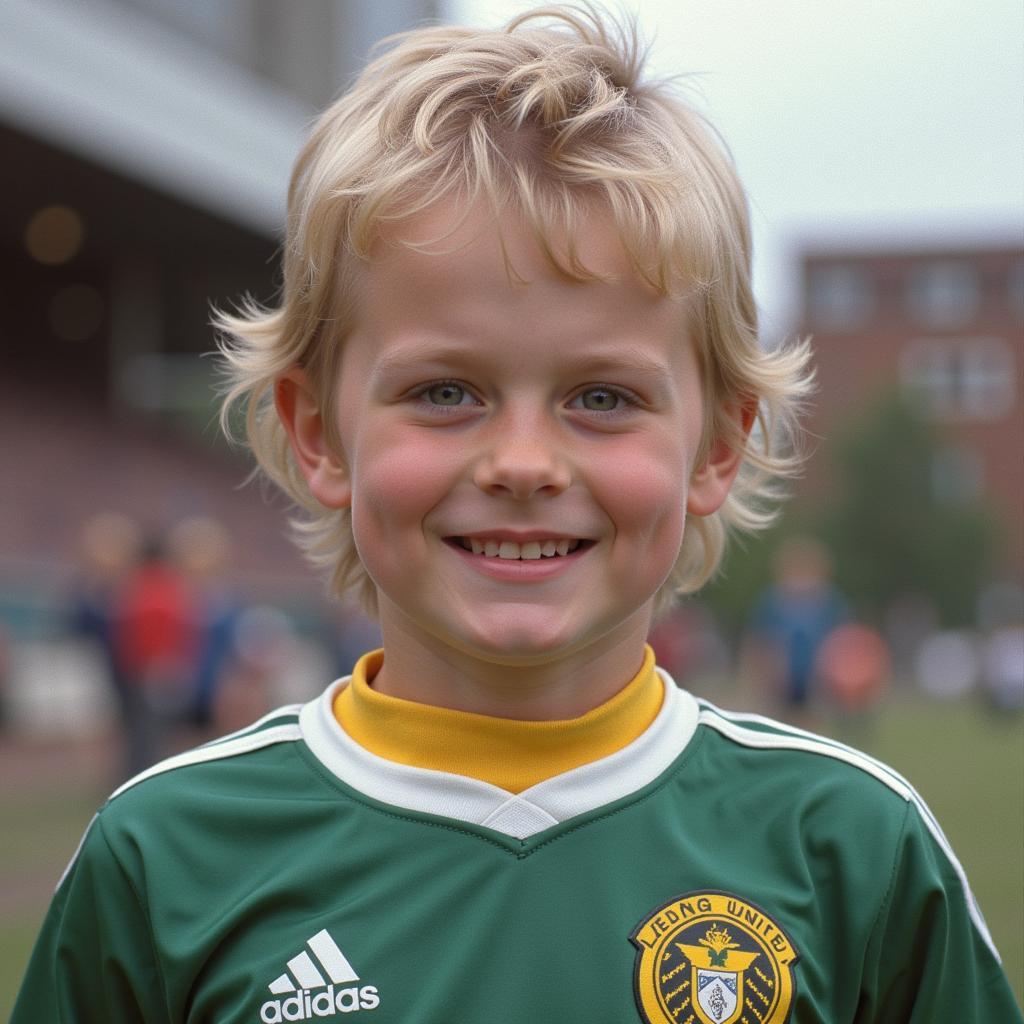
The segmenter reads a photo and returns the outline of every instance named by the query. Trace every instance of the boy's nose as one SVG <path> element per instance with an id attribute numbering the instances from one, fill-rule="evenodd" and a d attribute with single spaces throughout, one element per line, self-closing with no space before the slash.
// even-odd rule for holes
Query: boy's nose
<path id="1" fill-rule="evenodd" d="M 568 458 L 554 443 L 538 436 L 520 435 L 510 436 L 506 434 L 477 460 L 473 475 L 475 484 L 482 490 L 496 496 L 505 495 L 521 500 L 544 494 L 554 495 L 566 490 L 571 484 L 572 476 Z"/>

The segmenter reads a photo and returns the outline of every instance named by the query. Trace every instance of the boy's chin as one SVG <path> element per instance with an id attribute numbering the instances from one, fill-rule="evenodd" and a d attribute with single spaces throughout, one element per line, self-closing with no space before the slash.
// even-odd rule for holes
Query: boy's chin
<path id="1" fill-rule="evenodd" d="M 447 637 L 447 642 L 467 655 L 487 664 L 523 668 L 548 664 L 564 659 L 575 658 L 589 650 L 598 652 L 618 643 L 633 632 L 629 622 L 594 622 L 584 626 L 568 621 L 559 621 L 547 611 L 524 615 L 521 608 L 506 616 L 489 616 L 462 631 L 459 637 Z"/>
<path id="2" fill-rule="evenodd" d="M 485 608 L 462 609 L 463 614 L 440 616 L 432 622 L 421 621 L 413 629 L 414 633 L 423 630 L 430 635 L 426 645 L 439 653 L 445 648 L 463 658 L 471 658 L 483 664 L 526 667 L 555 660 L 586 643 L 585 633 L 568 621 L 561 621 L 547 609 L 529 609 L 514 605 L 505 609 Z M 385 647 L 388 638 L 385 632 Z"/>
<path id="3" fill-rule="evenodd" d="M 463 653 L 489 664 L 527 667 L 551 661 L 572 652 L 579 644 L 579 638 L 568 632 L 555 631 L 548 628 L 528 629 L 517 623 L 513 628 L 501 628 L 482 634 L 471 633 L 457 639 L 454 645 L 461 649 Z"/>

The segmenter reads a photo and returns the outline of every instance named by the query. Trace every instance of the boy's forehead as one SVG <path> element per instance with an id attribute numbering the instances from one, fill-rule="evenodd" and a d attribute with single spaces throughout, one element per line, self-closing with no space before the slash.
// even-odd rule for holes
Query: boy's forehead
<path id="1" fill-rule="evenodd" d="M 498 267 L 508 276 L 510 285 L 522 285 L 545 275 L 565 276 L 560 268 L 571 264 L 570 254 L 597 280 L 641 284 L 618 231 L 610 216 L 595 204 L 584 210 L 574 231 L 555 225 L 546 225 L 541 237 L 524 215 L 512 209 L 498 210 L 481 201 L 466 205 L 450 199 L 381 226 L 369 255 L 368 267 L 386 272 L 391 270 L 408 278 L 458 274 L 492 273 Z M 554 257 L 554 262 L 545 252 L 546 247 Z"/>
<path id="2" fill-rule="evenodd" d="M 391 223 L 379 235 L 361 272 L 346 351 L 367 373 L 404 372 L 427 363 L 460 363 L 485 360 L 516 366 L 527 354 L 536 372 L 569 372 L 570 366 L 600 374 L 630 363 L 641 376 L 684 378 L 695 350 L 693 304 L 688 299 L 657 292 L 636 275 L 611 219 L 600 215 L 580 224 L 578 259 L 599 278 L 579 282 L 558 271 L 544 252 L 529 224 L 512 212 L 497 215 L 483 204 L 469 211 L 440 205 Z"/>

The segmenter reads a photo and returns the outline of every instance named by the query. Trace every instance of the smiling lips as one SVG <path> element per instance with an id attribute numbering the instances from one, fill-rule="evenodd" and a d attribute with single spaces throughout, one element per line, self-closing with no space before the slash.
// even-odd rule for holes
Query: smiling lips
<path id="1" fill-rule="evenodd" d="M 456 543 L 464 549 L 478 555 L 506 560 L 534 560 L 564 556 L 578 549 L 583 542 L 578 539 L 554 539 L 534 540 L 521 543 L 514 541 L 472 537 L 455 538 Z"/>

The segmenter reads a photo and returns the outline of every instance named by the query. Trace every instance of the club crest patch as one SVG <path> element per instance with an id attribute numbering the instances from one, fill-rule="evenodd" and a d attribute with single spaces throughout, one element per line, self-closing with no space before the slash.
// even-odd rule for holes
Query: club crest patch
<path id="1" fill-rule="evenodd" d="M 634 977 L 635 997 L 643 1020 L 649 1024 L 781 1024 L 788 1020 L 794 992 L 793 968 L 799 954 L 780 925 L 757 906 L 732 894 L 704 891 L 678 895 L 646 916 L 629 937 L 637 949 Z"/>

